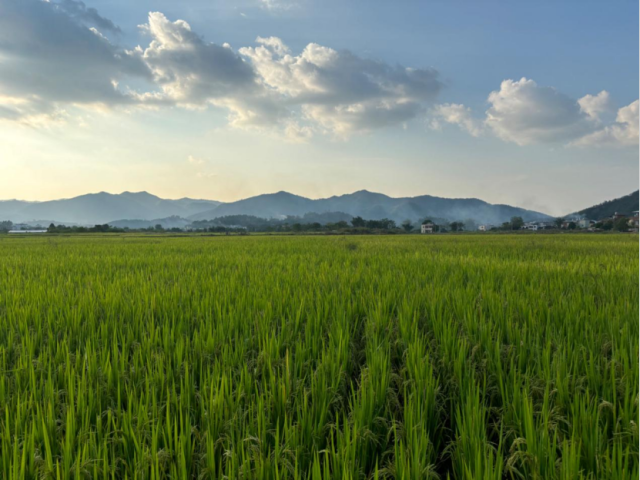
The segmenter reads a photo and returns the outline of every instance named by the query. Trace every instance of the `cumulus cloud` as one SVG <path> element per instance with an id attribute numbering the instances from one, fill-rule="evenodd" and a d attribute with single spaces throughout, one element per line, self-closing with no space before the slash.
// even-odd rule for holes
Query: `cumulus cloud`
<path id="1" fill-rule="evenodd" d="M 470 108 L 460 104 L 447 104 L 437 105 L 430 110 L 430 125 L 432 129 L 440 130 L 443 123 L 455 124 L 472 135 L 478 136 L 486 132 L 491 133 L 505 141 L 523 145 L 553 143 L 571 146 L 606 146 L 621 147 L 638 145 L 638 101 L 619 109 L 613 122 L 614 105 L 609 93 L 603 90 L 596 95 L 588 95 L 576 100 L 550 87 L 539 86 L 534 80 L 523 78 L 517 81 L 508 79 L 502 82 L 499 90 L 491 92 L 488 98 L 489 107 L 484 118 L 474 117 Z"/>
<path id="2" fill-rule="evenodd" d="M 147 24 L 139 26 L 152 38 L 146 49 L 140 47 L 135 50 L 153 74 L 154 83 L 161 88 L 161 93 L 138 95 L 140 102 L 147 105 L 176 105 L 188 108 L 206 108 L 209 104 L 229 110 L 228 124 L 236 128 L 253 129 L 272 128 L 288 117 L 289 113 L 273 92 L 265 88 L 253 66 L 247 62 L 227 44 L 220 45 L 206 41 L 193 31 L 188 23 L 182 20 L 170 21 L 161 12 L 150 12 Z"/>
<path id="3" fill-rule="evenodd" d="M 126 77 L 151 78 L 147 66 L 136 56 L 121 50 L 83 23 L 86 16 L 95 17 L 91 23 L 100 23 L 100 18 L 76 2 L 55 3 L 36 0 L 0 1 L 0 53 L 3 61 L 0 70 L 0 97 L 23 100 L 18 104 L 0 103 L 4 110 L 11 110 L 17 120 L 61 110 L 60 105 L 66 104 L 89 105 L 93 104 L 114 105 L 131 103 L 132 99 L 127 93 L 117 88 L 118 82 Z M 69 8 L 75 8 L 84 15 L 68 13 Z"/>
<path id="4" fill-rule="evenodd" d="M 425 110 L 425 103 L 433 100 L 442 88 L 437 70 L 431 69 L 416 69 L 390 65 L 378 61 L 361 58 L 348 51 L 339 51 L 313 43 L 309 44 L 299 55 L 293 55 L 288 47 L 277 37 L 262 38 L 258 37 L 256 41 L 260 46 L 242 48 L 238 51 L 251 61 L 265 87 L 282 95 L 288 104 L 300 106 L 304 118 L 316 126 L 340 136 L 346 136 L 359 131 L 364 131 L 404 122 L 413 118 Z"/>
<path id="5" fill-rule="evenodd" d="M 482 121 L 473 118 L 471 109 L 460 104 L 441 104 L 434 107 L 431 112 L 433 118 L 431 122 L 431 128 L 438 130 L 441 128 L 441 122 L 458 125 L 463 130 L 475 137 L 481 136 L 483 129 Z"/>
<path id="6" fill-rule="evenodd" d="M 572 145 L 584 147 L 595 146 L 593 147 L 614 146 L 620 147 L 629 146 L 637 146 L 639 141 L 639 101 L 637 100 L 629 105 L 619 109 L 614 124 L 606 126 L 573 142 Z"/>
<path id="7" fill-rule="evenodd" d="M 206 41 L 183 20 L 170 21 L 160 12 L 150 12 L 147 22 L 139 27 L 149 36 L 149 45 L 128 49 L 117 46 L 105 34 L 120 31 L 115 24 L 78 0 L 20 0 L 0 3 L 0 51 L 3 61 L 0 71 L 0 119 L 20 121 L 45 115 L 52 118 L 68 106 L 108 109 L 116 106 L 206 108 L 211 105 L 227 109 L 229 126 L 247 129 L 279 129 L 290 141 L 303 141 L 319 131 L 346 138 L 350 134 L 403 123 L 423 113 L 443 86 L 435 69 L 413 69 L 362 58 L 348 51 L 339 51 L 312 43 L 296 56 L 278 37 L 257 38 L 257 46 L 235 50 L 226 43 L 221 45 Z"/>
<path id="8" fill-rule="evenodd" d="M 501 139 L 521 145 L 540 143 L 567 142 L 587 134 L 594 129 L 590 117 L 581 108 L 577 101 L 551 87 L 542 87 L 532 80 L 523 78 L 518 81 L 508 80 L 503 81 L 499 90 L 491 92 L 488 98 L 490 106 L 486 113 L 485 124 Z"/>
<path id="9" fill-rule="evenodd" d="M 614 110 L 613 103 L 608 92 L 603 90 L 598 95 L 586 95 L 578 100 L 581 111 L 585 113 L 594 120 L 600 120 L 602 115 L 610 112 Z"/>
<path id="10" fill-rule="evenodd" d="M 191 30 L 190 25 L 183 20 L 169 21 L 161 12 L 150 12 L 148 23 L 141 26 L 142 30 L 149 34 L 151 41 L 147 48 L 138 50 L 144 63 L 151 69 L 156 84 L 160 85 L 170 99 L 188 105 L 199 105 L 211 99 L 227 97 L 240 93 L 253 93 L 258 86 L 256 75 L 251 66 L 246 63 L 229 47 L 207 42 Z"/>

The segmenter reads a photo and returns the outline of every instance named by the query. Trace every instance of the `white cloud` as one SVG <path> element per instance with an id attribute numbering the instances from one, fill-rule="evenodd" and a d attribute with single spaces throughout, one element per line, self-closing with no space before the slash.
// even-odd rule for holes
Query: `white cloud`
<path id="1" fill-rule="evenodd" d="M 0 75 L 0 96 L 21 101 L 0 103 L 0 118 L 14 121 L 58 116 L 68 106 L 106 110 L 118 106 L 133 108 L 160 108 L 168 106 L 201 109 L 212 105 L 229 110 L 228 124 L 235 128 L 281 131 L 285 137 L 297 141 L 310 138 L 316 130 L 345 138 L 353 133 L 404 123 L 422 113 L 442 88 L 437 71 L 430 69 L 411 69 L 362 58 L 347 51 L 338 51 L 312 42 L 297 56 L 277 37 L 257 38 L 258 47 L 241 48 L 238 53 L 226 43 L 220 45 L 206 41 L 183 20 L 170 21 L 160 12 L 150 12 L 147 23 L 140 27 L 150 38 L 148 45 L 128 50 L 114 45 L 104 32 L 115 33 L 119 30 L 115 24 L 78 0 L 23 0 L 19 2 L 0 1 L 0 55 L 4 56 Z"/>
<path id="2" fill-rule="evenodd" d="M 542 87 L 532 80 L 523 78 L 518 81 L 506 80 L 501 83 L 500 89 L 490 93 L 488 100 L 490 105 L 484 119 L 474 118 L 470 108 L 457 104 L 448 104 L 438 105 L 431 109 L 431 117 L 430 128 L 440 131 L 443 122 L 457 125 L 475 137 L 487 131 L 506 141 L 521 145 L 553 143 L 571 146 L 606 146 L 621 147 L 638 145 L 638 101 L 620 109 L 614 122 L 611 116 L 613 110 L 613 103 L 608 92 L 603 90 L 598 95 L 586 95 L 579 99 L 575 100 L 551 87 Z"/>
<path id="3" fill-rule="evenodd" d="M 116 47 L 93 27 L 87 27 L 86 22 L 115 31 L 117 27 L 80 2 L 68 1 L 57 3 L 35 0 L 16 1 L 0 1 L 0 54 L 3 58 L 0 74 L 0 96 L 23 99 L 21 103 L 12 107 L 3 106 L 5 113 L 9 109 L 15 120 L 20 121 L 35 117 L 51 117 L 51 112 L 59 112 L 68 104 L 84 106 L 99 105 L 108 106 L 129 104 L 133 101 L 131 96 L 117 87 L 119 81 L 127 76 L 151 80 L 148 69 L 140 59 Z"/>
<path id="4" fill-rule="evenodd" d="M 434 118 L 431 123 L 431 128 L 437 130 L 441 128 L 440 120 L 452 124 L 457 124 L 463 130 L 475 137 L 481 136 L 483 129 L 482 122 L 472 117 L 471 109 L 460 104 L 441 104 L 435 106 L 431 112 Z"/>
<path id="5" fill-rule="evenodd" d="M 579 99 L 578 103 L 582 111 L 595 120 L 600 120 L 602 115 L 610 112 L 614 110 L 613 103 L 608 92 L 604 90 L 595 96 L 589 94 Z"/>
<path id="6" fill-rule="evenodd" d="M 293 120 L 289 120 L 284 128 L 284 136 L 285 140 L 291 143 L 304 143 L 308 141 L 313 135 L 312 129 L 307 126 L 302 126 L 297 122 Z"/>
<path id="7" fill-rule="evenodd" d="M 259 88 L 254 70 L 229 47 L 206 42 L 202 38 L 192 31 L 189 24 L 183 20 L 169 21 L 161 12 L 150 12 L 147 24 L 141 25 L 141 29 L 150 35 L 151 41 L 147 49 L 139 50 L 141 58 L 150 69 L 153 75 L 155 83 L 160 86 L 168 99 L 189 106 L 202 106 L 203 102 L 241 94 L 253 94 Z"/>
<path id="8" fill-rule="evenodd" d="M 612 146 L 616 147 L 637 146 L 639 141 L 639 101 L 637 100 L 629 105 L 619 109 L 614 123 L 583 137 L 572 143 L 572 145 L 584 147 L 594 146 L 592 147 Z"/>
<path id="9" fill-rule="evenodd" d="M 56 126 L 65 125 L 68 115 L 65 110 L 57 106 L 44 102 L 36 96 L 24 97 L 12 97 L 0 95 L 0 121 L 6 121 L 15 122 L 22 126 L 38 128 L 46 128 Z"/>
<path id="10" fill-rule="evenodd" d="M 264 85 L 269 89 L 280 94 L 288 105 L 300 107 L 304 118 L 314 126 L 342 137 L 361 131 L 367 131 L 389 125 L 400 124 L 415 117 L 425 109 L 424 104 L 434 99 L 443 86 L 435 69 L 415 69 L 388 65 L 382 62 L 360 58 L 348 51 L 338 51 L 311 42 L 299 55 L 292 55 L 288 47 L 277 37 L 257 37 L 258 47 L 241 48 L 239 52 L 250 60 Z"/>
<path id="11" fill-rule="evenodd" d="M 293 0 L 259 0 L 259 5 L 263 8 L 272 11 L 278 11 L 289 10 L 293 8 L 298 6 L 299 1 Z"/>
<path id="12" fill-rule="evenodd" d="M 501 139 L 521 145 L 540 143 L 566 142 L 580 137 L 593 130 L 593 124 L 589 116 L 581 110 L 580 105 L 574 100 L 550 87 L 541 87 L 533 80 L 523 78 L 518 81 L 508 80 L 503 81 L 499 90 L 491 92 L 488 99 L 491 107 L 487 110 L 485 124 Z"/>
<path id="13" fill-rule="evenodd" d="M 191 155 L 190 154 L 187 158 L 188 163 L 192 164 L 193 165 L 202 165 L 206 162 L 203 159 L 195 157 Z"/>
<path id="14" fill-rule="evenodd" d="M 274 128 L 289 116 L 287 108 L 278 102 L 277 94 L 265 88 L 253 66 L 242 58 L 226 43 L 221 46 L 204 40 L 191 30 L 190 24 L 182 20 L 170 21 L 161 13 L 153 12 L 149 14 L 149 22 L 140 27 L 151 36 L 151 42 L 147 48 L 138 50 L 142 59 L 152 72 L 156 85 L 160 86 L 162 92 L 144 95 L 139 97 L 141 104 L 175 104 L 188 108 L 205 108 L 210 104 L 229 110 L 229 124 L 235 128 L 252 129 Z"/>

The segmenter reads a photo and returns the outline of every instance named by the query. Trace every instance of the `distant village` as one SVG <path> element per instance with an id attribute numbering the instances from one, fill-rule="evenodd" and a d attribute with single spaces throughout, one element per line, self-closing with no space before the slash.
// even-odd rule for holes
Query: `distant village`
<path id="1" fill-rule="evenodd" d="M 505 222 L 500 225 L 482 224 L 477 226 L 477 231 L 482 232 L 513 231 L 524 230 L 529 231 L 560 230 L 577 230 L 591 232 L 616 231 L 638 233 L 639 223 L 639 212 L 635 211 L 630 215 L 615 212 L 612 216 L 596 220 L 577 215 L 564 218 L 557 218 L 551 221 L 534 221 L 526 222 L 520 217 L 513 217 L 510 222 Z M 421 234 L 441 233 L 451 231 L 465 231 L 465 225 L 461 222 L 453 222 L 447 225 L 439 225 L 429 220 L 425 220 L 421 226 Z"/>
<path id="2" fill-rule="evenodd" d="M 196 222 L 180 227 L 164 228 L 160 223 L 146 228 L 117 227 L 109 224 L 90 226 L 68 226 L 51 224 L 47 227 L 24 223 L 0 222 L 0 233 L 17 234 L 72 233 L 90 233 L 165 232 L 182 233 L 189 232 L 239 234 L 254 232 L 293 233 L 335 233 L 339 234 L 414 233 L 428 234 L 468 232 L 512 232 L 567 231 L 600 232 L 612 231 L 638 233 L 639 223 L 638 210 L 628 215 L 616 212 L 612 216 L 598 219 L 589 219 L 582 215 L 576 215 L 545 221 L 525 221 L 520 217 L 513 217 L 508 221 L 499 225 L 489 224 L 476 224 L 472 220 L 447 222 L 443 220 L 438 221 L 427 219 L 421 222 L 413 223 L 408 220 L 399 225 L 390 219 L 374 220 L 365 220 L 360 217 L 353 217 L 350 222 L 344 221 L 322 224 L 318 222 L 306 223 L 289 223 L 285 221 L 267 220 L 249 216 L 222 217 L 211 221 Z"/>
<path id="3" fill-rule="evenodd" d="M 578 231 L 595 233 L 612 231 L 638 233 L 640 212 L 636 211 L 629 215 L 617 213 L 611 217 L 595 220 L 579 216 L 564 218 L 559 218 L 551 222 L 526 222 L 521 218 L 515 218 L 501 225 L 478 225 L 478 231 L 485 233 L 489 232 L 522 231 L 537 232 L 557 230 Z M 427 221 L 422 224 L 422 234 L 429 234 L 465 231 L 464 225 L 454 223 L 447 226 L 438 225 L 431 221 Z"/>

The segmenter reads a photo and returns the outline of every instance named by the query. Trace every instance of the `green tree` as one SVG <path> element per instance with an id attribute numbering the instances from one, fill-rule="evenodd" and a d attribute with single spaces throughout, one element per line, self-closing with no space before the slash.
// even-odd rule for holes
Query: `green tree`
<path id="1" fill-rule="evenodd" d="M 351 221 L 351 225 L 352 223 L 353 227 L 364 227 L 366 226 L 366 222 L 362 217 L 358 216 L 355 216 Z"/>
<path id="2" fill-rule="evenodd" d="M 559 218 L 554 219 L 554 223 L 557 228 L 561 228 L 563 223 L 564 223 L 565 219 L 561 217 L 557 217 Z"/>
<path id="3" fill-rule="evenodd" d="M 524 224 L 522 217 L 516 216 L 512 217 L 511 217 L 510 223 L 511 225 L 511 229 L 514 230 L 520 230 Z"/>
<path id="4" fill-rule="evenodd" d="M 571 230 L 575 230 L 577 228 L 577 224 L 575 222 L 571 221 L 568 225 L 568 229 Z"/>
<path id="5" fill-rule="evenodd" d="M 464 223 L 462 222 L 455 221 L 451 223 L 450 222 L 449 226 L 452 232 L 464 231 Z"/>
<path id="6" fill-rule="evenodd" d="M 627 232 L 629 230 L 629 226 L 628 223 L 629 219 L 625 217 L 624 217 L 617 219 L 613 224 L 613 229 L 617 231 L 623 232 Z"/>
<path id="7" fill-rule="evenodd" d="M 413 225 L 410 220 L 406 220 L 402 223 L 402 227 L 406 232 L 410 232 L 414 229 Z"/>

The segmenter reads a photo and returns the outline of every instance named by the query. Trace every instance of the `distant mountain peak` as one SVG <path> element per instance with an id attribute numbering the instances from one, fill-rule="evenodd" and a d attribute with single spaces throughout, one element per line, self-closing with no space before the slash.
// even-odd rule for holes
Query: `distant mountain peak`
<path id="1" fill-rule="evenodd" d="M 268 195 L 282 197 L 287 197 L 306 198 L 286 191 L 282 191 L 282 190 L 272 194 L 266 194 Z"/>
<path id="2" fill-rule="evenodd" d="M 125 191 L 120 194 L 120 196 L 128 196 L 142 198 L 142 197 L 147 198 L 160 198 L 146 191 L 130 192 L 132 191 Z"/>

